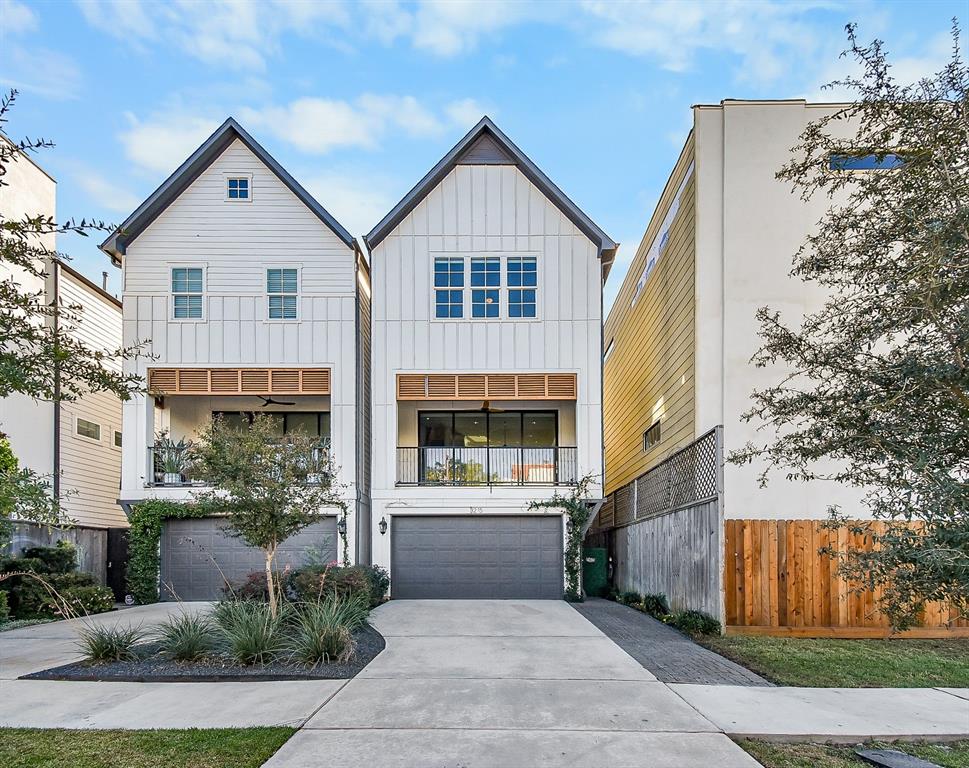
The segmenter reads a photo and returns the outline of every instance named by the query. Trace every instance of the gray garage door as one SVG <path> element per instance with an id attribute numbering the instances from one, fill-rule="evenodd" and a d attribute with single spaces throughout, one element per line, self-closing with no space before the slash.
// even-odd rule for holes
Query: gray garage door
<path id="1" fill-rule="evenodd" d="M 561 599 L 563 592 L 561 518 L 556 516 L 397 516 L 392 523 L 392 571 L 391 591 L 394 598 L 506 598 Z"/>
<path id="2" fill-rule="evenodd" d="M 165 521 L 161 539 L 161 600 L 212 600 L 221 598 L 225 578 L 234 583 L 243 581 L 249 573 L 264 569 L 263 552 L 246 546 L 239 538 L 230 537 L 222 531 L 225 521 L 219 518 L 186 519 Z M 308 548 L 314 548 L 313 556 L 329 561 L 337 559 L 336 517 L 326 517 L 285 542 L 279 549 L 276 558 L 276 566 L 281 570 L 288 564 L 297 568 L 305 563 Z"/>

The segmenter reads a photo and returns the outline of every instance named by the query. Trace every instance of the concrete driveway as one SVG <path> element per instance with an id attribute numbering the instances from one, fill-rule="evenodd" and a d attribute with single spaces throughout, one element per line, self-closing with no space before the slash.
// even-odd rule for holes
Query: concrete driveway
<path id="1" fill-rule="evenodd" d="M 306 768 L 319 765 L 365 765 L 383 768 L 567 766 L 597 767 L 718 765 L 724 768 L 745 768 L 758 765 L 712 724 L 656 679 L 570 606 L 562 601 L 394 601 L 379 608 L 371 619 L 387 640 L 387 647 L 362 673 L 345 685 L 312 716 L 305 725 L 267 764 L 267 768 Z"/>

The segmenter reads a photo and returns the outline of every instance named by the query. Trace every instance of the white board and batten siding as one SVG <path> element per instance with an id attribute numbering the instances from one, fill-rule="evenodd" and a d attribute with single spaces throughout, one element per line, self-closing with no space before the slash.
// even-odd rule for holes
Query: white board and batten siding
<path id="1" fill-rule="evenodd" d="M 126 344 L 147 341 L 145 348 L 156 359 L 140 358 L 128 366 L 143 376 L 149 367 L 179 366 L 327 367 L 331 369 L 331 427 L 335 454 L 345 483 L 352 484 L 355 470 L 355 253 L 294 194 L 241 140 L 237 139 L 127 246 L 124 258 L 124 337 Z M 133 435 L 124 465 L 123 489 L 128 499 L 145 494 L 139 471 L 146 447 L 154 439 L 147 428 L 145 398 L 139 398 L 124 410 L 126 433 Z M 172 320 L 170 273 L 178 265 L 204 268 L 203 316 L 202 320 Z M 267 320 L 266 268 L 291 267 L 299 269 L 298 320 Z M 250 201 L 226 200 L 226 178 L 250 176 Z"/>
<path id="2" fill-rule="evenodd" d="M 517 167 L 510 165 L 464 165 L 458 164 L 372 252 L 373 294 L 373 427 L 375 520 L 381 516 L 378 498 L 433 497 L 442 505 L 459 497 L 466 512 L 471 494 L 483 508 L 521 512 L 523 498 L 551 494 L 552 488 L 395 489 L 395 455 L 397 436 L 396 374 L 410 372 L 568 372 L 577 373 L 576 434 L 580 475 L 593 472 L 601 482 L 601 310 L 600 265 L 597 248 Z M 537 318 L 533 319 L 435 319 L 433 308 L 433 260 L 435 256 L 536 256 L 538 264 Z M 503 305 L 508 292 L 504 270 L 501 278 Z M 466 269 L 466 291 L 470 272 Z"/>

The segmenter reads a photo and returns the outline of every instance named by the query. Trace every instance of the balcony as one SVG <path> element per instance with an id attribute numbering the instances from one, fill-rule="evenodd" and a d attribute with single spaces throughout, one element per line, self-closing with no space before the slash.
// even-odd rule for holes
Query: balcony
<path id="1" fill-rule="evenodd" d="M 556 486 L 575 485 L 578 481 L 577 451 L 575 447 L 552 446 L 548 447 L 397 447 L 397 485 L 410 486 Z"/>
<path id="2" fill-rule="evenodd" d="M 151 480 L 145 483 L 147 487 L 172 488 L 205 487 L 208 483 L 193 476 L 193 470 L 189 444 L 165 442 L 148 446 L 148 465 L 151 469 Z M 312 454 L 313 467 L 308 476 L 310 483 L 318 483 L 333 472 L 330 442 L 329 438 L 313 439 L 317 441 Z M 272 441 L 270 445 L 278 445 L 280 453 L 286 450 L 287 445 L 292 445 L 293 437 Z"/>

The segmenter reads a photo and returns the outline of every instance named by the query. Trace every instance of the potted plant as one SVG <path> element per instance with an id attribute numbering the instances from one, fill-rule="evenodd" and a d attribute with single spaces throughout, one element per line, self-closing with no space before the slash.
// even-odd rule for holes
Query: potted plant
<path id="1" fill-rule="evenodd" d="M 188 463 L 187 457 L 190 444 L 183 438 L 176 442 L 168 436 L 167 431 L 163 431 L 157 436 L 155 444 L 156 479 L 160 475 L 162 483 L 166 485 L 180 485 L 184 480 L 184 476 Z"/>

